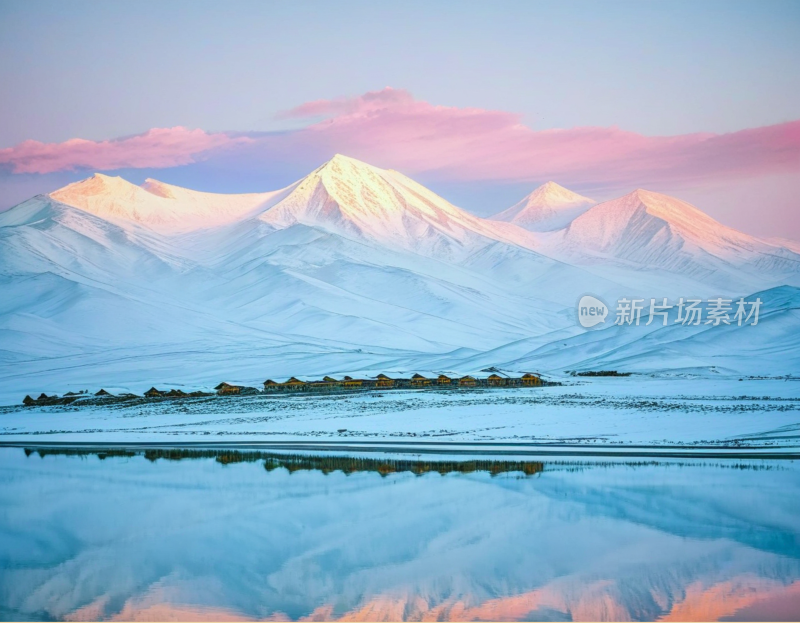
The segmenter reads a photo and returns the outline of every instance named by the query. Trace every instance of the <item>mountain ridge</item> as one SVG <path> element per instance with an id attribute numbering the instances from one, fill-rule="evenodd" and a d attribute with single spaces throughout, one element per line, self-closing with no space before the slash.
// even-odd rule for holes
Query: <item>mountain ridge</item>
<path id="1" fill-rule="evenodd" d="M 120 224 L 131 223 L 148 228 L 163 234 L 172 234 L 225 225 L 244 218 L 265 205 L 282 191 L 272 191 L 263 193 L 229 194 L 210 193 L 183 188 L 148 178 L 142 186 L 135 185 L 118 176 L 114 177 L 96 173 L 89 178 L 70 184 L 46 195 L 56 201 Z"/>
<path id="2" fill-rule="evenodd" d="M 536 232 L 508 222 L 480 218 L 463 210 L 408 177 L 339 155 L 282 190 L 242 195 L 202 193 L 150 179 L 140 186 L 101 173 L 0 213 L 0 282 L 13 301 L 0 305 L 0 364 L 14 369 L 0 384 L 0 393 L 18 389 L 15 379 L 34 392 L 37 379 L 76 378 L 79 373 L 106 379 L 151 379 L 154 370 L 165 379 L 223 373 L 249 378 L 245 368 L 267 360 L 301 374 L 308 370 L 353 372 L 360 369 L 451 369 L 506 364 L 531 366 L 537 357 L 553 366 L 592 361 L 592 349 L 617 344 L 600 361 L 625 363 L 625 352 L 639 353 L 642 369 L 659 363 L 655 352 L 631 334 L 606 342 L 586 337 L 575 319 L 574 304 L 588 292 L 612 302 L 622 296 L 656 297 L 744 295 L 771 287 L 800 285 L 800 254 L 723 226 L 684 201 L 642 189 L 589 208 L 558 230 Z M 799 321 L 793 307 L 770 320 L 772 330 L 752 333 L 764 337 L 758 357 L 770 352 L 770 334 L 790 346 L 787 336 Z M 693 367 L 713 359 L 686 342 Z M 740 333 L 714 338 L 720 349 L 732 349 Z M 667 357 L 661 364 L 666 370 L 678 364 Z M 780 356 L 794 372 L 795 358 Z M 559 344 L 571 345 L 561 356 Z"/>

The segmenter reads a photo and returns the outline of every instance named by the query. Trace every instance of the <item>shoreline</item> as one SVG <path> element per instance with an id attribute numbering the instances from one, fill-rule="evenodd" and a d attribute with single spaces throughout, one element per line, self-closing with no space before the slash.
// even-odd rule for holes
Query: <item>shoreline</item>
<path id="1" fill-rule="evenodd" d="M 182 442 L 176 443 L 154 442 L 59 442 L 55 441 L 27 443 L 19 441 L 0 441 L 0 448 L 100 450 L 190 449 L 229 450 L 262 450 L 308 452 L 434 454 L 468 456 L 512 456 L 561 457 L 658 458 L 727 459 L 800 460 L 800 449 L 778 448 L 771 449 L 700 446 L 678 446 L 633 445 L 622 448 L 617 446 L 591 446 L 568 444 L 536 444 L 503 442 L 493 443 L 450 442 L 440 443 L 431 442 L 399 443 L 395 442 L 343 443 L 319 442 L 260 442 L 254 441 L 232 442 Z"/>

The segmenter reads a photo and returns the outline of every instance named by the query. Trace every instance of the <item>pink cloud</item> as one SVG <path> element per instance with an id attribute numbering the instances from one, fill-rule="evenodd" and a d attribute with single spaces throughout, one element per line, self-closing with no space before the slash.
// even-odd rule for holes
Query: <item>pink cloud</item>
<path id="1" fill-rule="evenodd" d="M 562 181 L 602 187 L 684 182 L 776 173 L 800 166 L 800 121 L 724 134 L 699 133 L 668 137 L 649 137 L 615 128 L 582 127 L 538 131 L 522 124 L 518 115 L 499 111 L 438 106 L 415 100 L 407 91 L 388 89 L 350 99 L 321 100 L 302 105 L 286 114 L 292 116 L 326 115 L 330 117 L 301 131 L 289 141 L 304 145 L 319 143 L 357 158 L 410 173 L 435 172 L 441 177 L 454 180 L 535 181 L 554 178 Z"/>
<path id="2" fill-rule="evenodd" d="M 322 116 L 329 116 L 341 114 L 361 114 L 380 111 L 389 108 L 395 108 L 406 104 L 413 103 L 413 96 L 406 90 L 387 87 L 382 90 L 369 92 L 356 98 L 341 98 L 326 100 L 319 100 L 308 102 L 287 111 L 282 112 L 277 115 L 278 119 L 297 118 L 304 119 Z"/>
<path id="3" fill-rule="evenodd" d="M 450 181 L 539 182 L 549 179 L 587 189 L 616 189 L 644 186 L 657 187 L 707 184 L 733 179 L 780 174 L 800 170 L 800 120 L 725 134 L 699 133 L 668 137 L 650 137 L 616 128 L 585 127 L 539 130 L 523 125 L 519 115 L 503 111 L 439 106 L 415 99 L 407 90 L 388 88 L 356 97 L 312 101 L 280 114 L 285 118 L 325 118 L 293 132 L 246 137 L 181 128 L 155 129 L 134 137 L 99 142 L 77 139 L 52 145 L 30 140 L 0 152 L 0 161 L 17 173 L 42 173 L 80 168 L 107 170 L 132 167 L 163 168 L 187 164 L 211 157 L 228 159 L 228 164 L 294 162 L 310 168 L 337 151 L 380 166 Z"/>
<path id="4" fill-rule="evenodd" d="M 253 140 L 245 137 L 232 138 L 223 133 L 209 134 L 199 129 L 191 130 L 181 127 L 167 128 L 154 128 L 141 135 L 106 141 L 94 141 L 76 138 L 60 143 L 45 143 L 29 140 L 10 148 L 0 149 L 0 165 L 9 165 L 14 173 L 46 173 L 83 168 L 95 170 L 113 170 L 123 168 L 165 168 L 193 163 L 206 152 Z"/>

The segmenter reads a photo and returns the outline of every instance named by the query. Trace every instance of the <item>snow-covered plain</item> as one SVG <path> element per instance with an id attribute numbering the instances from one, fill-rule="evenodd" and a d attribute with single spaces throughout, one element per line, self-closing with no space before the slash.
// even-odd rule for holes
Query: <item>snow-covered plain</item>
<path id="1" fill-rule="evenodd" d="M 558 453 L 615 452 L 660 453 L 678 448 L 715 451 L 766 451 L 800 456 L 800 380 L 700 380 L 627 377 L 574 380 L 565 385 L 526 389 L 394 391 L 360 393 L 356 395 L 214 397 L 83 406 L 5 407 L 0 414 L 0 443 L 38 444 L 51 442 L 114 443 L 304 443 L 311 449 L 327 444 L 352 447 L 391 446 L 404 450 L 424 448 L 450 452 L 529 452 Z"/>
<path id="2" fill-rule="evenodd" d="M 239 196 L 202 193 L 149 180 L 140 187 L 102 174 L 28 201 L 0 215 L 0 404 L 16 404 L 27 394 L 105 389 L 140 393 L 151 386 L 206 389 L 223 380 L 259 385 L 265 378 L 320 377 L 324 375 L 478 373 L 492 367 L 511 373 L 534 371 L 562 378 L 568 370 L 614 369 L 632 372 L 734 379 L 744 375 L 779 377 L 800 374 L 800 255 L 779 242 L 764 241 L 724 227 L 684 201 L 641 190 L 599 205 L 550 183 L 525 198 L 525 214 L 558 214 L 560 229 L 533 232 L 511 221 L 482 219 L 463 211 L 405 176 L 338 155 L 300 181 L 280 190 Z M 612 304 L 620 297 L 759 296 L 763 302 L 758 326 L 668 326 L 612 327 L 585 332 L 576 321 L 575 302 L 589 292 Z"/>

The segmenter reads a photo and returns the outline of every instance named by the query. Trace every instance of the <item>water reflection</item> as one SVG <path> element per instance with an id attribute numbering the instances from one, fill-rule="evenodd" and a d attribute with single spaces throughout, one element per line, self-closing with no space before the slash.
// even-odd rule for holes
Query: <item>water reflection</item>
<path id="1" fill-rule="evenodd" d="M 0 449 L 0 614 L 4 618 L 51 618 L 73 620 L 611 620 L 797 620 L 800 616 L 800 471 L 794 462 L 673 462 L 568 464 L 531 461 L 464 461 L 393 457 L 325 457 L 205 451 L 61 452 Z"/>
<path id="2" fill-rule="evenodd" d="M 96 457 L 101 460 L 111 457 L 127 457 L 141 456 L 149 461 L 166 460 L 170 461 L 204 459 L 213 459 L 222 465 L 261 462 L 268 472 L 282 467 L 291 473 L 302 470 L 317 470 L 325 474 L 340 471 L 345 474 L 368 471 L 378 473 L 384 476 L 400 472 L 409 472 L 419 475 L 434 472 L 441 474 L 485 471 L 493 475 L 518 471 L 529 476 L 544 470 L 544 463 L 540 461 L 518 460 L 476 459 L 453 460 L 387 456 L 354 456 L 331 453 L 325 454 L 302 454 L 282 452 L 246 451 L 231 449 L 154 448 L 136 449 L 115 448 L 109 449 L 94 449 L 50 447 L 48 448 L 24 448 L 26 456 L 36 455 L 42 458 L 55 455 L 62 456 Z M 572 466 L 578 463 L 564 463 Z"/>

